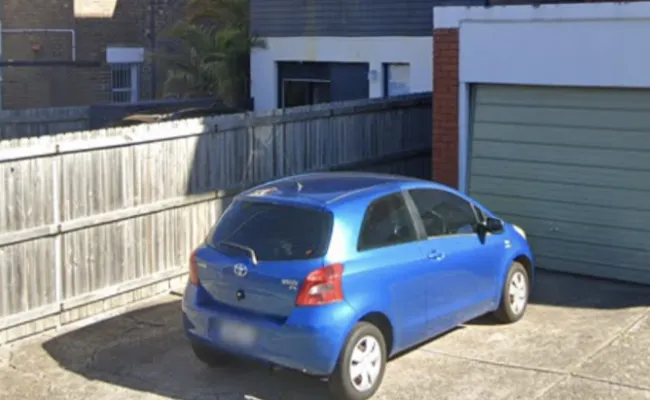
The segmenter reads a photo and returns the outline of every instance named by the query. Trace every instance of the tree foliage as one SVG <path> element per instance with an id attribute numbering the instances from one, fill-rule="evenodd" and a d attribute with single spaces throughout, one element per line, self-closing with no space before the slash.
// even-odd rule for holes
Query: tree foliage
<path id="1" fill-rule="evenodd" d="M 165 87 L 166 94 L 186 96 L 216 96 L 226 105 L 234 107 L 246 107 L 249 97 L 249 69 L 250 52 L 255 48 L 265 47 L 265 43 L 260 39 L 250 35 L 249 0 L 189 0 L 185 10 L 186 15 L 183 21 L 174 26 L 171 32 L 174 37 L 180 40 L 183 48 L 182 53 L 171 55 L 171 64 Z"/>

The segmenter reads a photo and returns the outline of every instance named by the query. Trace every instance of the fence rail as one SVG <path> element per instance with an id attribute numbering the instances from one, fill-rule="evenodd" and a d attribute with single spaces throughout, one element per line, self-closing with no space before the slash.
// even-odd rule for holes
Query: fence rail
<path id="1" fill-rule="evenodd" d="M 168 288 L 170 280 L 183 276 L 189 251 L 198 243 L 234 195 L 244 188 L 279 177 L 314 170 L 360 169 L 396 173 L 428 178 L 431 172 L 431 94 L 421 94 L 389 99 L 378 99 L 276 111 L 261 115 L 241 114 L 134 127 L 67 134 L 17 141 L 0 142 L 0 322 L 0 343 L 101 312 Z"/>

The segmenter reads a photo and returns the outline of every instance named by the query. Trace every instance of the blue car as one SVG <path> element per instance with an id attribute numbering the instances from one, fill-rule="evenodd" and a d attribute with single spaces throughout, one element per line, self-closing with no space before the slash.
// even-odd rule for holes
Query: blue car
<path id="1" fill-rule="evenodd" d="M 334 398 L 356 400 L 370 398 L 380 387 L 388 358 L 488 312 L 507 324 L 517 321 L 524 315 L 534 278 L 534 260 L 523 229 L 503 221 L 475 201 L 454 189 L 432 182 L 391 175 L 341 172 L 304 174 L 270 182 L 238 194 L 191 257 L 188 281 L 182 303 L 183 326 L 197 359 L 211 366 L 221 365 L 233 356 L 249 358 L 328 379 Z"/>

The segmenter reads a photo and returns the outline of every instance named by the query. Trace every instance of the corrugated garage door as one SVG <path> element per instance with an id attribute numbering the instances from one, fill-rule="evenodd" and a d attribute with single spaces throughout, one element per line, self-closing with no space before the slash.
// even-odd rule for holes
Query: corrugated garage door
<path id="1" fill-rule="evenodd" d="M 650 283 L 650 91 L 478 85 L 473 92 L 470 153 L 469 193 L 503 217 L 521 226 L 528 232 L 539 266 L 543 268 L 646 283 Z"/>

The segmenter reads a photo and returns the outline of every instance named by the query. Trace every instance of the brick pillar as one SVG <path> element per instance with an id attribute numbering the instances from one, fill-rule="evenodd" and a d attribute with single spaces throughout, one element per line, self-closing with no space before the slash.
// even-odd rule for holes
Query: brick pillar
<path id="1" fill-rule="evenodd" d="M 444 29 L 433 29 L 433 32 L 433 141 L 433 174 L 434 180 L 457 189 L 458 185 L 458 74 L 459 35 L 458 29 Z"/>

